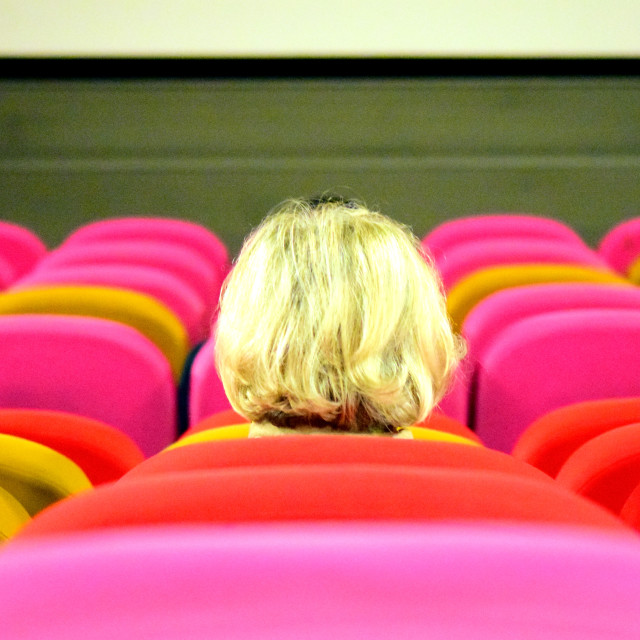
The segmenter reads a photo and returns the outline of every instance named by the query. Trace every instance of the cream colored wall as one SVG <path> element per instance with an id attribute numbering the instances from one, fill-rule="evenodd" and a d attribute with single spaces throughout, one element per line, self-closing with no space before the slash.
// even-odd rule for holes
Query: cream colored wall
<path id="1" fill-rule="evenodd" d="M 634 0 L 388 0 L 179 0 L 0 0 L 0 55 L 136 55 L 255 56 L 341 55 L 480 56 L 637 56 L 640 52 L 640 2 Z"/>

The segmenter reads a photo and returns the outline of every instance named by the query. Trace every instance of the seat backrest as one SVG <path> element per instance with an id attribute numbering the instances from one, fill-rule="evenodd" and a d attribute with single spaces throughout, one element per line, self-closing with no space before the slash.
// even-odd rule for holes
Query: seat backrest
<path id="1" fill-rule="evenodd" d="M 115 481 L 146 458 L 136 443 L 125 433 L 103 422 L 88 417 L 65 412 L 40 409 L 0 409 L 0 433 L 20 437 L 46 446 L 64 455 L 80 467 L 94 486 L 107 482 Z"/>
<path id="2" fill-rule="evenodd" d="M 560 282 L 556 283 L 534 284 L 500 290 L 481 300 L 467 315 L 462 326 L 462 333 L 466 340 L 468 349 L 466 356 L 460 366 L 462 373 L 455 379 L 447 401 L 447 409 L 455 399 L 458 413 L 452 414 L 466 423 L 473 419 L 469 414 L 470 406 L 474 401 L 475 393 L 474 383 L 476 367 L 481 367 L 484 355 L 505 327 L 521 319 L 545 312 L 585 308 L 616 308 L 640 309 L 640 289 L 626 285 L 583 282 Z"/>
<path id="3" fill-rule="evenodd" d="M 64 498 L 92 488 L 92 484 L 79 466 L 66 456 L 51 448 L 24 438 L 0 433 L 0 486 L 14 497 L 22 505 L 29 515 L 33 516 L 52 504 Z"/>
<path id="4" fill-rule="evenodd" d="M 635 640 L 640 623 L 637 594 L 640 589 L 640 552 L 635 537 L 529 524 L 516 526 L 497 523 L 436 524 L 426 523 L 309 524 L 292 526 L 214 527 L 157 527 L 141 530 L 117 530 L 30 545 L 7 544 L 0 569 L 0 610 L 5 638 L 65 640 L 90 636 L 91 640 L 144 637 L 168 640 L 224 638 L 257 640 L 266 636 L 287 639 L 323 640 L 334 636 L 344 640 L 367 640 L 442 638 L 449 640 L 511 640 L 515 637 L 561 640 Z"/>
<path id="5" fill-rule="evenodd" d="M 341 465 L 279 465 L 186 471 L 156 474 L 101 486 L 53 506 L 32 519 L 15 537 L 25 541 L 52 535 L 117 527 L 175 523 L 235 523 L 335 521 L 477 521 L 543 522 L 560 525 L 592 527 L 613 531 L 628 531 L 627 526 L 616 516 L 551 481 L 483 469 L 438 468 L 346 463 Z"/>
<path id="6" fill-rule="evenodd" d="M 216 369 L 214 359 L 214 337 L 209 337 L 204 343 L 192 361 L 189 373 L 188 410 L 189 426 L 195 425 L 209 416 L 221 411 L 230 409 L 231 405 L 227 397 L 222 383 Z"/>
<path id="7" fill-rule="evenodd" d="M 594 437 L 615 428 L 640 421 L 640 397 L 612 398 L 573 403 L 548 412 L 529 425 L 517 440 L 512 452 L 514 457 L 535 466 L 554 478 L 569 456 L 581 446 Z"/>
<path id="8" fill-rule="evenodd" d="M 497 291 L 517 286 L 557 282 L 584 282 L 631 285 L 628 280 L 610 270 L 600 269 L 588 266 L 561 264 L 510 264 L 478 270 L 458 281 L 448 293 L 447 300 L 447 310 L 455 327 L 460 329 L 469 313 L 479 302 Z"/>
<path id="9" fill-rule="evenodd" d="M 46 286 L 15 291 L 8 291 L 0 294 L 0 315 L 39 314 L 73 315 L 109 319 L 126 325 L 135 329 L 150 340 L 158 347 L 168 360 L 176 382 L 179 380 L 189 349 L 188 335 L 181 321 L 171 310 L 153 297 L 137 292 L 109 287 L 64 285 L 66 286 Z"/>
<path id="10" fill-rule="evenodd" d="M 487 446 L 510 452 L 520 436 L 533 421 L 552 410 L 575 402 L 605 398 L 638 396 L 640 376 L 640 311 L 627 309 L 588 309 L 559 311 L 540 314 L 515 322 L 504 329 L 485 355 L 477 376 L 473 428 Z"/>
<path id="11" fill-rule="evenodd" d="M 626 275 L 631 265 L 640 255 L 640 217 L 636 217 L 618 223 L 609 229 L 601 238 L 597 248 L 598 253 L 608 262 L 613 269 L 622 274 Z"/>
<path id="12" fill-rule="evenodd" d="M 584 242 L 574 230 L 562 222 L 548 217 L 519 213 L 498 213 L 467 216 L 441 223 L 424 236 L 421 242 L 423 248 L 432 254 L 435 260 L 439 260 L 442 252 L 460 243 L 489 238 L 525 238 L 558 239 L 569 243 L 585 246 Z"/>
<path id="13" fill-rule="evenodd" d="M 0 360 L 0 407 L 8 408 L 47 409 L 74 413 L 99 420 L 121 430 L 134 440 L 147 456 L 167 446 L 176 438 L 176 386 L 167 360 L 155 345 L 137 331 L 123 324 L 99 318 L 39 314 L 35 315 L 9 315 L 0 317 L 0 337 L 3 347 L 3 356 Z"/>
<path id="14" fill-rule="evenodd" d="M 173 311 L 184 325 L 192 345 L 203 340 L 209 331 L 210 321 L 205 305 L 191 285 L 184 283 L 181 279 L 158 268 L 138 265 L 86 264 L 52 267 L 32 272 L 14 284 L 12 290 L 19 290 L 50 285 L 77 285 L 102 286 L 139 292 L 154 298 Z"/>
<path id="15" fill-rule="evenodd" d="M 640 482 L 640 422 L 614 428 L 592 438 L 579 447 L 569 456 L 560 469 L 556 477 L 558 483 L 618 514 L 631 492 Z"/>
<path id="16" fill-rule="evenodd" d="M 151 266 L 172 274 L 184 282 L 186 287 L 193 287 L 211 314 L 216 307 L 220 291 L 221 281 L 219 272 L 197 252 L 178 244 L 164 240 L 139 240 L 116 240 L 102 244 L 98 243 L 72 245 L 51 251 L 35 268 L 35 272 L 68 266 L 104 264 Z"/>
<path id="17" fill-rule="evenodd" d="M 341 435 L 303 435 L 299 436 L 205 441 L 189 446 L 175 447 L 151 457 L 132 469 L 122 477 L 122 482 L 152 474 L 201 469 L 281 465 L 335 464 L 340 465 L 347 463 L 401 465 L 422 467 L 475 468 L 519 474 L 539 480 L 550 479 L 541 471 L 506 454 L 482 447 L 467 446 L 448 441 L 402 440 L 380 437 L 352 437 Z"/>
<path id="18" fill-rule="evenodd" d="M 450 289 L 455 283 L 479 269 L 506 264 L 539 263 L 574 264 L 603 269 L 608 268 L 607 262 L 593 250 L 578 243 L 569 243 L 560 239 L 540 239 L 535 237 L 518 239 L 499 237 L 490 237 L 456 244 L 443 252 L 436 264 L 446 290 Z"/>
<path id="19" fill-rule="evenodd" d="M 14 273 L 14 279 L 21 277 L 35 267 L 38 262 L 46 256 L 48 250 L 41 238 L 33 231 L 21 225 L 4 220 L 3 219 L 0 223 L 0 257 L 12 266 Z"/>
<path id="20" fill-rule="evenodd" d="M 103 243 L 115 240 L 125 240 L 154 239 L 172 242 L 197 251 L 217 269 L 222 279 L 225 277 L 230 265 L 227 247 L 219 237 L 206 227 L 194 222 L 176 218 L 152 217 L 118 217 L 91 222 L 78 228 L 68 236 L 61 246 L 65 247 L 75 244 Z"/>

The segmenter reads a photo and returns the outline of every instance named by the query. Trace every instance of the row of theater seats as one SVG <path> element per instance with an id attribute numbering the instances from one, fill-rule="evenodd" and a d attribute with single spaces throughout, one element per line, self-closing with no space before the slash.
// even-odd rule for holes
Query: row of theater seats
<path id="1" fill-rule="evenodd" d="M 640 620 L 635 594 L 640 586 L 640 488 L 640 400 L 634 342 L 640 299 L 631 275 L 633 222 L 612 230 L 597 249 L 590 249 L 575 232 L 557 221 L 531 216 L 476 216 L 440 225 L 422 241 L 443 276 L 451 316 L 470 346 L 451 393 L 425 423 L 411 427 L 415 440 L 326 436 L 248 439 L 248 423 L 231 410 L 213 366 L 211 330 L 220 283 L 231 265 L 223 244 L 207 229 L 173 220 L 123 219 L 86 225 L 52 251 L 42 250 L 20 274 L 15 266 L 0 296 L 0 331 L 5 359 L 0 362 L 0 536 L 7 539 L 0 553 L 0 611 L 6 638 L 124 637 L 193 638 L 317 637 L 333 632 L 344 638 L 441 635 L 450 638 L 636 638 Z M 214 266 L 195 267 L 196 245 Z"/>

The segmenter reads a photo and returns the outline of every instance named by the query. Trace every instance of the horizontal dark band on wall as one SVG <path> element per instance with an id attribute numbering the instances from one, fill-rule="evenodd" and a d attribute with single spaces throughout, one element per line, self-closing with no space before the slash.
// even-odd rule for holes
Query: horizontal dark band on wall
<path id="1" fill-rule="evenodd" d="M 639 58 L 623 57 L 433 57 L 253 57 L 249 58 L 227 57 L 37 57 L 25 56 L 21 57 L 0 57 L 0 79 L 108 80 L 121 79 L 267 79 L 290 78 L 374 78 L 378 79 L 417 78 L 553 77 L 639 77 Z"/>

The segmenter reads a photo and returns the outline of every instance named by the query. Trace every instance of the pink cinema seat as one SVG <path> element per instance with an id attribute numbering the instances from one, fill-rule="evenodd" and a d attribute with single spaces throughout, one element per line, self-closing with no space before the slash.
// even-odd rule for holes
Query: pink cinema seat
<path id="1" fill-rule="evenodd" d="M 518 238 L 489 236 L 485 238 L 457 244 L 443 251 L 435 264 L 441 276 L 445 290 L 449 290 L 454 284 L 475 271 L 483 268 L 500 265 L 528 263 L 561 263 L 582 265 L 604 269 L 608 266 L 605 260 L 593 250 L 578 243 L 566 242 L 566 240 L 531 237 Z"/>
<path id="2" fill-rule="evenodd" d="M 430 467 L 481 469 L 517 474 L 541 481 L 552 481 L 543 472 L 506 454 L 482 447 L 469 446 L 451 442 L 418 440 L 414 441 L 371 436 L 319 435 L 304 435 L 300 436 L 204 441 L 193 445 L 171 448 L 150 458 L 133 468 L 122 477 L 122 482 L 158 473 L 240 467 L 259 467 L 276 465 L 343 464 L 378 464 Z"/>
<path id="3" fill-rule="evenodd" d="M 592 438 L 578 448 L 569 456 L 560 469 L 556 477 L 557 482 L 578 494 L 591 500 L 618 514 L 632 491 L 640 482 L 640 423 L 634 423 L 612 429 Z"/>
<path id="4" fill-rule="evenodd" d="M 214 337 L 208 337 L 193 359 L 189 372 L 188 411 L 188 420 L 189 426 L 193 426 L 209 416 L 218 412 L 230 409 L 231 405 L 226 395 L 222 382 L 219 377 L 214 362 Z"/>
<path id="5" fill-rule="evenodd" d="M 18 224 L 3 220 L 0 224 L 0 258 L 12 268 L 13 272 L 12 281 L 27 273 L 37 265 L 39 261 L 47 255 L 47 247 L 38 235 L 30 229 Z"/>
<path id="6" fill-rule="evenodd" d="M 437 263 L 444 251 L 450 249 L 455 245 L 471 241 L 496 238 L 509 238 L 513 239 L 524 238 L 536 238 L 554 240 L 560 240 L 568 243 L 585 247 L 584 241 L 572 228 L 560 221 L 548 217 L 521 213 L 498 213 L 473 215 L 446 221 L 438 225 L 425 235 L 421 243 L 423 248 L 432 255 Z"/>
<path id="7" fill-rule="evenodd" d="M 629 269 L 633 263 L 640 255 L 640 217 L 636 217 L 617 223 L 604 234 L 599 243 L 597 250 L 600 255 L 608 262 L 608 264 L 620 274 L 627 275 Z"/>
<path id="8" fill-rule="evenodd" d="M 88 317 L 39 314 L 35 315 L 9 315 L 0 317 L 0 340 L 2 344 L 2 357 L 0 361 L 0 406 L 4 408 L 43 409 L 73 413 L 104 422 L 122 431 L 135 441 L 145 455 L 151 455 L 169 445 L 176 438 L 176 388 L 168 360 L 153 343 L 131 327 L 113 321 Z"/>
<path id="9" fill-rule="evenodd" d="M 17 278 L 16 272 L 12 263 L 11 263 L 9 258 L 5 258 L 0 253 L 0 291 L 5 290 L 10 287 Z"/>
<path id="10" fill-rule="evenodd" d="M 193 346 L 203 340 L 208 335 L 211 319 L 208 315 L 207 308 L 195 290 L 178 277 L 153 267 L 136 265 L 89 264 L 85 265 L 69 265 L 47 268 L 33 272 L 18 281 L 11 289 L 15 291 L 52 285 L 80 285 L 103 286 L 134 291 L 153 297 L 174 312 L 182 322 Z"/>
<path id="11" fill-rule="evenodd" d="M 162 270 L 179 278 L 196 291 L 211 315 L 217 307 L 221 284 L 220 274 L 199 253 L 175 243 L 164 240 L 116 240 L 102 244 L 70 245 L 51 251 L 36 267 L 36 272 L 66 266 L 89 265 L 102 264 L 151 266 Z"/>
<path id="12" fill-rule="evenodd" d="M 580 309 L 543 313 L 515 322 L 504 329 L 484 356 L 476 381 L 474 429 L 487 446 L 510 453 L 519 437 L 532 422 L 552 410 L 575 402 L 605 398 L 628 397 L 640 394 L 640 311 L 628 309 Z"/>
<path id="13" fill-rule="evenodd" d="M 144 460 L 145 456 L 135 442 L 123 432 L 103 422 L 83 416 L 66 412 L 38 409 L 0 409 L 0 433 L 20 437 L 46 446 L 64 455 L 80 467 L 94 486 L 107 482 L 115 481 Z"/>
<path id="14" fill-rule="evenodd" d="M 0 564 L 0 610 L 5 638 L 64 640 L 75 638 L 138 640 L 142 637 L 163 640 L 258 639 L 304 640 L 362 640 L 445 638 L 449 640 L 511 640 L 518 638 L 565 640 L 635 640 L 640 623 L 637 595 L 640 585 L 640 550 L 635 538 L 599 532 L 531 525 L 473 524 L 305 524 L 232 528 L 212 526 L 117 530 L 26 545 L 8 544 Z"/>
<path id="15" fill-rule="evenodd" d="M 103 243 L 124 240 L 159 240 L 172 242 L 196 251 L 218 270 L 221 280 L 225 277 L 230 267 L 230 262 L 227 248 L 220 238 L 204 225 L 182 219 L 167 217 L 116 217 L 89 223 L 77 229 L 69 235 L 61 246 L 66 249 L 69 245 Z"/>
<path id="16" fill-rule="evenodd" d="M 605 509 L 549 480 L 483 469 L 345 463 L 339 464 L 273 465 L 160 473 L 101 486 L 55 505 L 34 517 L 15 537 L 27 542 L 49 537 L 109 528 L 135 527 L 173 523 L 225 523 L 246 524 L 263 522 L 360 521 L 376 522 L 413 521 L 468 521 L 536 522 L 618 532 L 628 531 L 627 525 Z"/>
<path id="17" fill-rule="evenodd" d="M 476 369 L 482 365 L 485 354 L 506 327 L 524 318 L 551 311 L 598 308 L 640 309 L 640 289 L 628 285 L 579 282 L 559 282 L 527 285 L 500 290 L 481 301 L 469 312 L 462 326 L 462 334 L 467 342 L 468 352 L 449 392 L 441 404 L 442 410 L 449 415 L 472 426 L 474 418 L 471 408 L 474 402 Z"/>
<path id="18" fill-rule="evenodd" d="M 629 398 L 611 398 L 573 403 L 551 411 L 536 420 L 528 426 L 518 439 L 512 451 L 514 457 L 538 468 L 554 478 L 562 466 L 570 455 L 589 440 L 614 428 L 633 423 L 640 422 L 640 397 Z"/>

